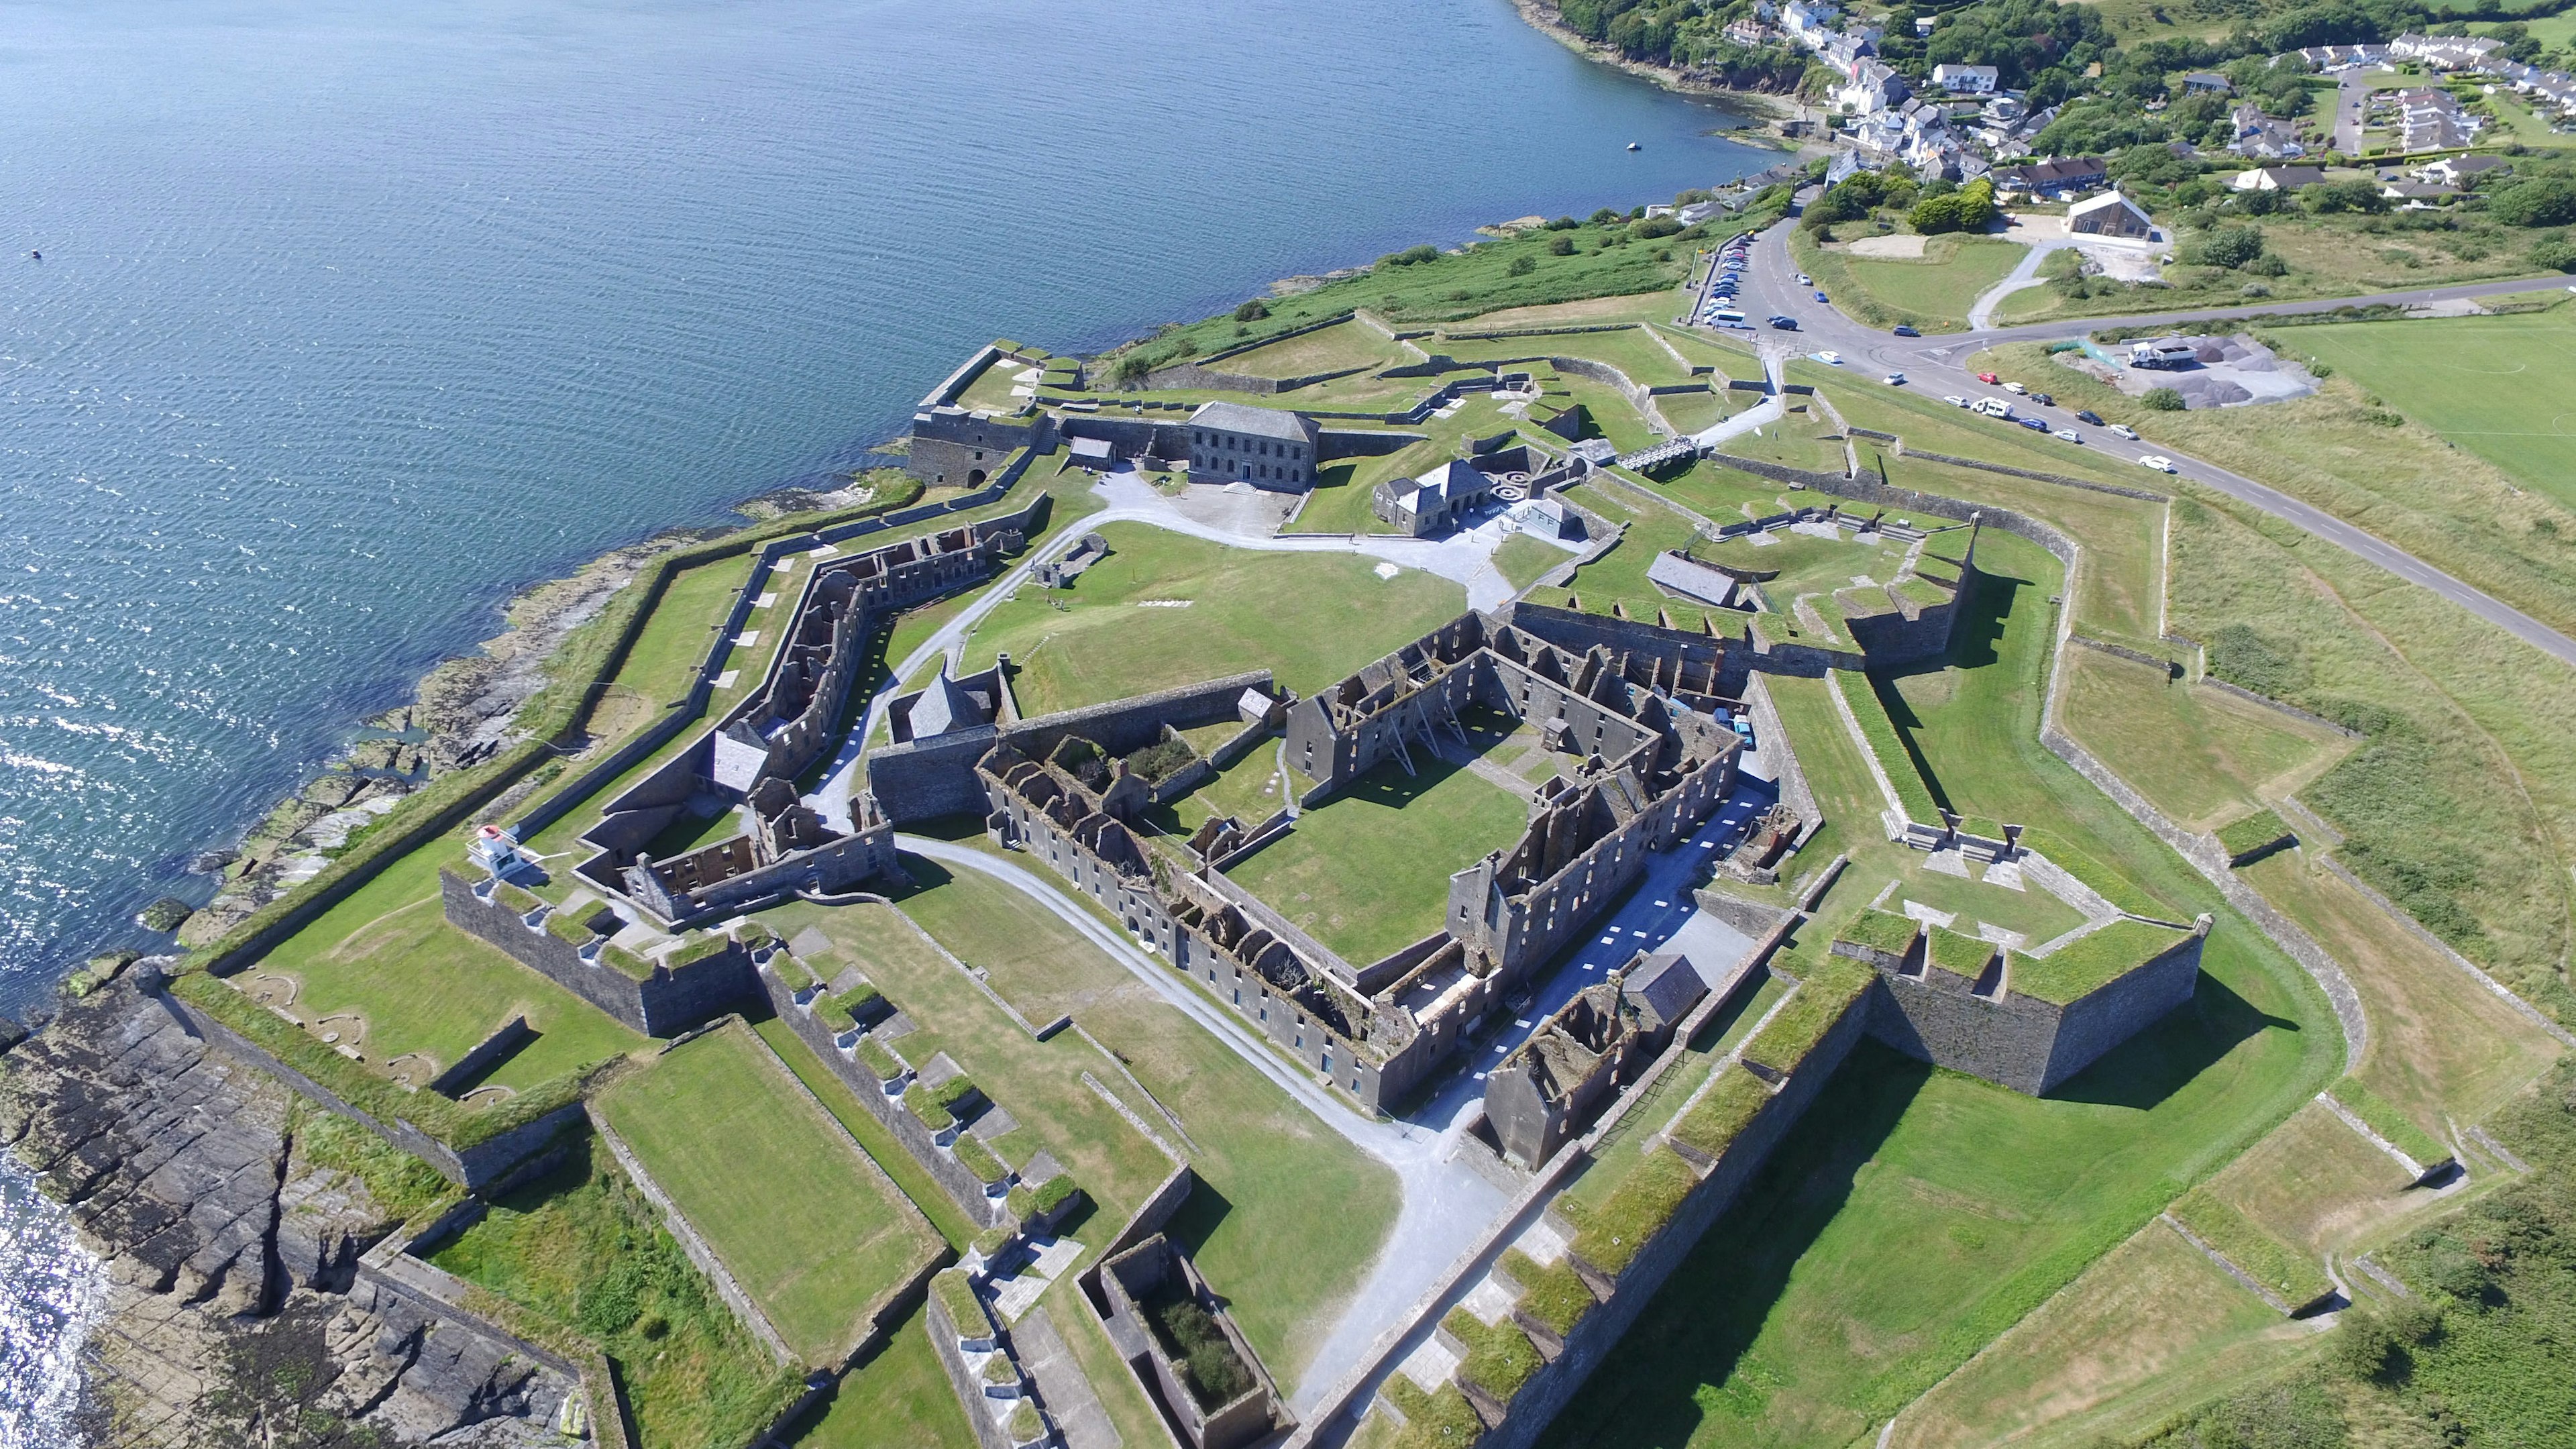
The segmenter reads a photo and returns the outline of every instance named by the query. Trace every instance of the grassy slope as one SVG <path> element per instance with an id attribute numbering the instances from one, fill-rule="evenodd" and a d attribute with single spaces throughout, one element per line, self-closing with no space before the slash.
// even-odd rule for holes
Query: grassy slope
<path id="1" fill-rule="evenodd" d="M 2265 800 L 2294 790 L 2347 753 L 2350 742 L 2319 728 L 2210 689 L 2170 679 L 2164 671 L 2092 650 L 2074 649 L 2067 656 L 2069 679 L 2063 715 L 2067 728 L 2170 818 L 2201 830 L 2264 807 Z"/>
<path id="2" fill-rule="evenodd" d="M 1448 898 L 1448 874 L 1517 839 L 1528 828 L 1526 802 L 1462 766 L 1416 754 L 1417 775 L 1408 775 L 1394 762 L 1382 764 L 1323 805 L 1300 814 L 1295 830 L 1227 870 L 1230 877 L 1354 964 L 1363 966 L 1440 929 Z"/>
<path id="3" fill-rule="evenodd" d="M 1605 1368 L 1551 1431 L 1552 1444 L 1682 1443 L 1842 1444 L 1864 1433 L 2146 1221 L 2180 1187 L 2207 1174 L 2317 1087 L 2339 1056 L 2315 989 L 2241 920 L 2222 914 L 2193 1009 L 2146 1033 L 2048 1100 L 2035 1100 L 1864 1047 L 1739 1205 L 1649 1309 L 1626 1356 Z M 2211 908 L 2209 889 L 2036 744 L 2036 679 L 2050 636 L 2054 562 L 2015 540 L 1986 559 L 2002 582 L 1978 596 L 1958 668 L 1900 679 L 1917 742 L 1950 789 L 1983 812 L 2050 822 L 2180 906 Z M 1827 811 L 1850 815 L 1861 792 L 1815 681 L 1774 680 L 1773 690 Z M 1856 859 L 1820 911 L 1827 922 L 1870 898 L 1889 875 L 1894 849 L 1849 830 L 1835 837 Z"/>
<path id="4" fill-rule="evenodd" d="M 1392 1177 L 1285 1099 L 1270 1082 L 1057 920 L 1001 885 L 907 858 L 922 887 L 903 907 L 961 958 L 988 972 L 991 986 L 1033 1020 L 1068 1010 L 1181 1120 L 1199 1149 L 1191 1159 L 1203 1185 L 1173 1226 L 1276 1377 L 1292 1382 L 1334 1305 L 1350 1292 L 1393 1221 L 1397 1198 Z M 1156 1116 L 1111 1063 L 1071 1031 L 1035 1044 L 944 962 L 933 968 L 911 952 L 882 949 L 861 956 L 894 1001 L 924 1025 L 899 1045 L 910 1056 L 944 1045 L 1100 1199 L 1099 1223 L 1121 1222 L 1168 1166 L 1080 1082 L 1087 1070 L 1151 1120 Z M 837 938 L 850 914 L 799 906 L 775 914 L 772 925 L 817 918 Z M 1136 1148 L 1101 1147 L 1113 1130 Z M 1072 1340 L 1065 1308 L 1054 1319 Z"/>
<path id="5" fill-rule="evenodd" d="M 446 923 L 439 902 L 438 866 L 463 862 L 450 841 L 442 839 L 395 863 L 262 959 L 252 972 L 300 982 L 294 1010 L 307 1022 L 350 1011 L 366 1018 L 365 1061 L 376 1068 L 404 1054 L 421 1053 L 443 1069 L 516 1014 L 524 1014 L 540 1036 L 484 1080 L 513 1088 L 532 1086 L 578 1066 L 639 1047 L 643 1039 L 483 942 Z"/>
<path id="6" fill-rule="evenodd" d="M 895 1330 L 886 1345 L 845 1377 L 830 1399 L 790 1430 L 790 1441 L 802 1449 L 975 1449 L 979 1442 L 930 1340 L 926 1309 L 919 1307 Z"/>
<path id="7" fill-rule="evenodd" d="M 934 1234 L 917 1210 L 826 1122 L 805 1090 L 782 1073 L 766 1048 L 738 1024 L 696 1039 L 613 1086 L 600 1100 L 601 1112 L 797 1353 L 813 1364 L 835 1363 L 864 1329 L 864 1310 L 907 1281 L 934 1250 Z"/>
<path id="8" fill-rule="evenodd" d="M 618 1361 L 644 1449 L 700 1449 L 704 1445 L 743 1442 L 802 1391 L 794 1373 L 777 1368 L 768 1351 L 739 1323 L 661 1225 L 657 1212 L 621 1173 L 603 1145 L 571 1166 L 494 1198 L 488 1214 L 433 1256 L 434 1264 L 501 1297 L 535 1319 L 539 1335 L 564 1346 L 594 1342 Z"/>
<path id="9" fill-rule="evenodd" d="M 1465 607 L 1460 586 L 1416 570 L 1383 580 L 1369 560 L 1339 555 L 1254 554 L 1137 525 L 1109 525 L 1110 554 L 1067 591 L 1027 589 L 989 615 L 967 644 L 965 669 L 987 668 L 998 651 L 1008 651 L 1020 672 L 1013 683 L 1024 714 L 1034 715 L 1267 666 L 1292 689 L 1310 692 L 1453 617 Z M 1144 600 L 1190 600 L 1189 608 L 1138 607 Z"/>

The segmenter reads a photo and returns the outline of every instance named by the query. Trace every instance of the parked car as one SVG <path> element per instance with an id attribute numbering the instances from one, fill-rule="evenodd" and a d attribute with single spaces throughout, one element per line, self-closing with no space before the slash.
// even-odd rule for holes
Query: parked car
<path id="1" fill-rule="evenodd" d="M 2002 399 L 1989 397 L 1979 399 L 1970 404 L 1971 411 L 1983 416 L 2009 420 L 2013 417 L 2011 405 Z"/>
<path id="2" fill-rule="evenodd" d="M 2075 415 L 2079 421 L 2098 427 L 2103 425 L 2103 420 L 2096 414 L 2089 410 L 2078 410 Z"/>
<path id="3" fill-rule="evenodd" d="M 2049 428 L 2045 420 L 2034 417 L 2015 419 L 2021 426 L 2035 431 L 2048 432 Z"/>
<path id="4" fill-rule="evenodd" d="M 2045 393 L 2031 393 L 2031 399 L 2034 403 L 2044 406 L 2054 406 L 2054 400 L 2052 395 Z"/>
<path id="5" fill-rule="evenodd" d="M 2162 455 L 2142 455 L 2137 461 L 2142 465 L 2163 473 L 2172 474 L 2176 472 L 2176 467 L 2171 459 Z"/>
<path id="6" fill-rule="evenodd" d="M 1883 377 L 1883 384 L 1890 386 L 1904 386 L 1907 382 L 1907 377 L 1901 372 L 1892 372 Z"/>
<path id="7" fill-rule="evenodd" d="M 1904 338 L 1919 338 L 1922 334 L 1915 328 L 1908 325 L 1898 325 L 1892 329 L 1892 335 Z"/>
<path id="8" fill-rule="evenodd" d="M 1948 395 L 1943 398 L 1944 402 L 1955 407 L 1964 408 L 1969 406 L 1968 400 L 1963 397 L 1955 395 Z"/>
<path id="9" fill-rule="evenodd" d="M 1779 330 L 1798 330 L 1798 321 L 1794 318 L 1783 315 L 1769 318 L 1769 326 Z"/>
<path id="10" fill-rule="evenodd" d="M 1974 375 L 1979 382 L 1989 385 L 1996 385 L 1999 381 L 1998 376 L 1991 372 L 1981 372 Z"/>
<path id="11" fill-rule="evenodd" d="M 2028 390 L 2025 385 L 2015 382 L 2005 382 L 2001 384 L 2005 390 L 2018 396 L 2028 396 Z"/>
<path id="12" fill-rule="evenodd" d="M 1815 354 L 1817 360 L 1831 366 L 1839 366 L 1843 363 L 1840 355 L 1837 351 L 1826 350 Z"/>
<path id="13" fill-rule="evenodd" d="M 1796 279 L 1798 284 L 1802 286 L 1812 286 L 1812 280 L 1809 275 L 1802 272 L 1797 274 Z"/>
<path id="14" fill-rule="evenodd" d="M 1829 303 L 1829 298 L 1825 292 L 1818 290 L 1813 293 L 1814 300 L 1820 304 Z"/>
<path id="15" fill-rule="evenodd" d="M 2079 444 L 2083 442 L 2082 435 L 2073 429 L 2058 429 L 2053 431 L 2053 436 L 2060 440 Z"/>
<path id="16" fill-rule="evenodd" d="M 2116 436 L 2124 439 L 2133 441 L 2138 440 L 2139 435 L 2132 429 L 2125 425 L 2119 424 L 2108 425 L 2108 430 Z"/>

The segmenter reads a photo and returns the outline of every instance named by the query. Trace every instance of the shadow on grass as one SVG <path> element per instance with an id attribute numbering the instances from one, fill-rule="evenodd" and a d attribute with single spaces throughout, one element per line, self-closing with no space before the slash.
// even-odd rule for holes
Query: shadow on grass
<path id="1" fill-rule="evenodd" d="M 1231 1200 L 1203 1176 L 1196 1176 L 1187 1197 L 1163 1228 L 1164 1235 L 1194 1258 L 1235 1209 Z"/>
<path id="2" fill-rule="evenodd" d="M 1959 605 L 1946 654 L 1890 668 L 1870 670 L 1866 677 L 1894 727 L 1915 769 L 1939 805 L 1956 813 L 1966 813 L 1950 796 L 1922 752 L 1918 736 L 1927 726 L 1897 685 L 1900 679 L 1938 673 L 1948 668 L 1976 669 L 2001 663 L 2000 645 L 2021 592 L 2034 586 L 2030 581 L 2006 575 L 1980 572 L 1974 587 Z"/>
<path id="3" fill-rule="evenodd" d="M 2204 972 L 2198 978 L 2192 1001 L 2100 1058 L 2048 1094 L 2049 1099 L 2148 1110 L 2163 1102 L 2244 1042 L 2268 1029 L 2301 1031 L 2298 1022 L 2266 1013 L 2214 976 Z"/>
<path id="4" fill-rule="evenodd" d="M 1788 1283 L 1793 1268 L 1850 1199 L 1859 1171 L 1876 1155 L 1934 1069 L 1870 1039 L 1857 1045 L 1801 1121 L 1738 1199 L 1674 1272 L 1621 1342 L 1625 1370 L 1593 1380 L 1563 1411 L 1541 1442 L 1550 1449 L 1615 1449 L 1683 1445 L 1715 1414 L 1749 1421 L 1761 1412 L 1769 1374 L 1735 1372 Z"/>

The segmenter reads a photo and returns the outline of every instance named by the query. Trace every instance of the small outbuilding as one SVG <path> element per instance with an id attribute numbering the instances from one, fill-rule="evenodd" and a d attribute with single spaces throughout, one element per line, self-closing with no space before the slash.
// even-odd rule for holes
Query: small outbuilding
<path id="1" fill-rule="evenodd" d="M 1427 537 L 1461 523 L 1477 509 L 1493 501 L 1493 480 L 1463 460 L 1452 459 L 1417 477 L 1391 479 L 1377 485 L 1371 499 L 1375 516 L 1415 537 Z"/>

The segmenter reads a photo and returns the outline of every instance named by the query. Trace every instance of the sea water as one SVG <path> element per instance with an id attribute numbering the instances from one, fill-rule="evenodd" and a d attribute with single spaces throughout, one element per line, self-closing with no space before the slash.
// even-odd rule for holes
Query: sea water
<path id="1" fill-rule="evenodd" d="M 0 6 L 0 1010 L 26 1009 L 67 964 L 109 944 L 149 945 L 129 917 L 157 894 L 208 895 L 189 858 L 236 835 L 436 663 L 494 632 L 514 591 L 661 527 L 720 523 L 744 496 L 845 471 L 904 425 L 915 400 L 974 346 L 999 334 L 1078 352 L 1257 296 L 1271 278 L 1350 265 L 1503 218 L 1659 201 L 1778 159 L 1713 134 L 1733 118 L 1584 61 L 1521 23 L 1505 0 L 1312 0 L 1292 7 L 1205 0 L 892 0 L 391 5 L 323 0 L 33 0 Z M 76 1308 L 0 1308 L 0 1437 L 25 1438 L 47 1355 L 24 1350 L 25 1328 Z M 0 1194 L 0 1220 L 25 1216 L 23 1182 Z"/>

